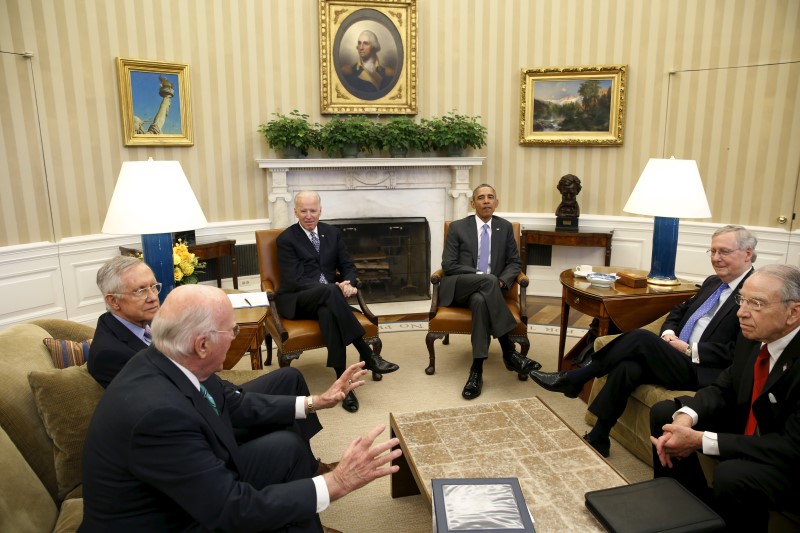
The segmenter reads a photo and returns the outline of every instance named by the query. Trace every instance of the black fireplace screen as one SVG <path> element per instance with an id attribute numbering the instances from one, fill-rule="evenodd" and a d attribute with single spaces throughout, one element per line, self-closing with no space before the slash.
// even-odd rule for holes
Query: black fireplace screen
<path id="1" fill-rule="evenodd" d="M 371 219 L 333 220 L 326 221 L 342 230 L 347 248 L 355 263 L 367 303 L 419 300 L 429 299 L 430 253 L 430 232 L 426 218 L 373 218 Z"/>

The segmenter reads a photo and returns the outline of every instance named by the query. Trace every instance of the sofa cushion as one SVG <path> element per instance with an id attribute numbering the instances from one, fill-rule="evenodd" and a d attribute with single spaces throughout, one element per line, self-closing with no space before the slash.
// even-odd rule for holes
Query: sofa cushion
<path id="1" fill-rule="evenodd" d="M 79 366 L 87 362 L 91 343 L 91 338 L 80 342 L 76 341 L 50 338 L 44 338 L 43 342 L 50 352 L 55 368 L 62 369 L 72 366 Z"/>
<path id="2" fill-rule="evenodd" d="M 62 503 L 59 515 L 53 533 L 75 533 L 83 520 L 83 498 L 67 499 Z"/>
<path id="3" fill-rule="evenodd" d="M 25 531 L 51 531 L 58 515 L 58 510 L 50 494 L 15 446 L 5 431 L 0 427 L 0 496 L 0 531 L 8 532 Z"/>
<path id="4" fill-rule="evenodd" d="M 32 371 L 41 371 L 54 368 L 48 351 L 42 342 L 43 337 L 54 337 L 41 327 L 30 324 L 18 324 L 0 332 L 0 373 L 3 377 L 3 394 L 0 394 L 0 423 L 12 441 L 53 497 L 57 499 L 57 485 L 53 460 L 53 450 L 52 443 L 39 416 L 28 380 L 28 374 Z"/>
<path id="5" fill-rule="evenodd" d="M 39 413 L 48 435 L 53 443 L 55 468 L 58 487 L 58 498 L 62 499 L 82 482 L 82 463 L 84 443 L 89 422 L 97 404 L 102 396 L 104 390 L 88 372 L 86 365 L 62 369 L 30 372 L 29 381 Z"/>

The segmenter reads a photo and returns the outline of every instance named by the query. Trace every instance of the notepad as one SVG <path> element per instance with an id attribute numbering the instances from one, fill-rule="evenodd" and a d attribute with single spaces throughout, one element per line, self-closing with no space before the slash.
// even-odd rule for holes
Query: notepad
<path id="1" fill-rule="evenodd" d="M 269 306 L 269 303 L 266 292 L 247 292 L 245 293 L 240 293 L 228 294 L 228 296 L 234 309 L 243 308 Z"/>

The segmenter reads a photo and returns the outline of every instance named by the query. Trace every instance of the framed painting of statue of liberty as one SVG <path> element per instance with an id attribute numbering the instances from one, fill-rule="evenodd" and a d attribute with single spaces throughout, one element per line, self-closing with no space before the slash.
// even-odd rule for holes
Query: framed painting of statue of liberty
<path id="1" fill-rule="evenodd" d="M 520 145 L 583 145 L 606 146 L 622 145 L 623 139 L 627 65 L 602 65 L 598 66 L 555 67 L 521 69 Z"/>
<path id="2" fill-rule="evenodd" d="M 158 145 L 163 146 L 193 146 L 193 137 L 188 65 L 135 59 L 117 58 L 118 75 L 124 142 L 126 146 Z"/>

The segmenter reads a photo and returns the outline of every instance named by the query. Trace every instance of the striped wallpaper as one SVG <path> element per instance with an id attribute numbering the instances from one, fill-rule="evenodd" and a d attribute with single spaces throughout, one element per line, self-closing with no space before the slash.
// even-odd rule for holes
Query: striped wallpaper
<path id="1" fill-rule="evenodd" d="M 503 212 L 552 213 L 560 200 L 555 185 L 562 174 L 575 173 L 585 185 L 578 201 L 584 214 L 623 215 L 622 207 L 649 157 L 697 158 L 716 221 L 778 228 L 777 216 L 792 216 L 800 165 L 800 1 L 786 0 L 418 0 L 418 119 L 454 111 L 481 116 L 489 131 L 489 144 L 477 153 L 488 158 L 475 180 L 496 184 Z M 318 0 L 0 0 L 0 247 L 99 233 L 122 161 L 148 158 L 180 160 L 210 222 L 268 218 L 265 175 L 253 160 L 274 155 L 255 129 L 273 113 L 299 109 L 320 122 L 328 119 L 319 114 Z M 626 63 L 629 69 L 624 144 L 619 147 L 522 147 L 517 143 L 521 68 Z M 115 62 L 117 57 L 190 63 L 195 146 L 189 147 L 123 147 Z M 139 203 L 156 191 L 142 191 Z"/>

